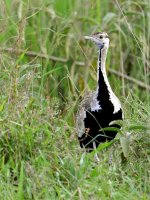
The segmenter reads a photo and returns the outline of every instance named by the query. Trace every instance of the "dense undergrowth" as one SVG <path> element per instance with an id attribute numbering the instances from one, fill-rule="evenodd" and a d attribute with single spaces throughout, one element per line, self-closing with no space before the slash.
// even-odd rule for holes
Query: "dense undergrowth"
<path id="1" fill-rule="evenodd" d="M 150 127 L 149 123 L 150 115 L 150 88 L 149 83 L 150 67 L 149 63 L 150 55 L 149 47 L 150 41 L 150 4 L 148 0 L 140 1 L 121 1 L 89 0 L 79 1 L 67 0 L 61 1 L 57 0 L 45 1 L 36 0 L 20 1 L 1 0 L 0 13 L 0 101 L 0 199 L 73 199 L 141 199 L 146 200 L 150 198 L 150 136 Z M 111 42 L 107 62 L 108 74 L 112 87 L 121 100 L 125 115 L 122 130 L 112 144 L 107 143 L 99 147 L 97 151 L 101 161 L 97 164 L 94 160 L 94 152 L 85 156 L 81 164 L 83 153 L 78 144 L 75 127 L 75 114 L 78 103 L 85 90 L 96 89 L 96 70 L 97 56 L 96 49 L 84 40 L 83 36 L 97 31 L 105 31 L 109 33 Z"/>

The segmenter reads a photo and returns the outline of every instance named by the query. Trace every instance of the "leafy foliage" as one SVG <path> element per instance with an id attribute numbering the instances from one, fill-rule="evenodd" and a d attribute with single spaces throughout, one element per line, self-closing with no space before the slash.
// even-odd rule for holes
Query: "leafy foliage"
<path id="1" fill-rule="evenodd" d="M 30 0 L 26 1 L 8 0 L 2 0 L 0 10 L 0 40 L 1 44 L 0 67 L 0 167 L 0 199 L 109 199 L 149 199 L 150 183 L 149 159 L 150 133 L 149 121 L 150 115 L 150 100 L 149 89 L 145 90 L 126 80 L 124 74 L 134 78 L 145 85 L 149 85 L 150 71 L 149 65 L 150 43 L 150 8 L 149 1 L 117 0 L 112 1 L 102 0 L 91 0 L 81 1 L 66 0 L 62 1 L 56 0 Z M 107 67 L 111 84 L 120 98 L 124 107 L 125 117 L 123 128 L 113 143 L 105 143 L 97 149 L 101 161 L 98 165 L 94 160 L 94 152 L 86 155 L 81 151 L 76 137 L 75 122 L 75 110 L 80 98 L 85 90 L 96 89 L 96 61 L 97 57 L 96 50 L 91 44 L 84 41 L 83 36 L 97 31 L 105 31 L 109 33 L 111 41 L 107 62 Z M 113 68 L 122 74 L 121 78 L 109 72 Z"/>

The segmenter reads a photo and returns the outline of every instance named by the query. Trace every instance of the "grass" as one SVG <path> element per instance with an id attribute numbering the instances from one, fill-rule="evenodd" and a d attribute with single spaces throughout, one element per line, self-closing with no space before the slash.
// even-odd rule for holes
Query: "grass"
<path id="1" fill-rule="evenodd" d="M 149 125 L 150 111 L 150 101 L 149 90 L 142 89 L 136 84 L 110 73 L 111 68 L 136 79 L 149 86 L 149 45 L 150 31 L 149 20 L 150 5 L 148 0 L 142 1 L 123 0 L 103 1 L 86 0 L 82 2 L 69 0 L 62 1 L 56 0 L 47 1 L 32 0 L 24 1 L 1 1 L 2 5 L 0 9 L 0 40 L 1 44 L 0 51 L 0 164 L 0 199 L 8 200 L 25 199 L 97 199 L 139 199 L 146 200 L 150 198 L 150 149 L 150 129 Z M 101 160 L 99 164 L 94 162 L 94 152 L 85 156 L 84 161 L 81 166 L 81 159 L 83 153 L 78 144 L 75 127 L 75 114 L 80 97 L 85 90 L 96 89 L 96 49 L 88 43 L 84 41 L 83 36 L 99 30 L 108 32 L 111 38 L 111 43 L 107 61 L 107 66 L 110 83 L 121 100 L 124 109 L 125 117 L 122 130 L 112 144 L 107 143 L 99 147 L 97 151 Z M 35 56 L 27 52 L 35 52 L 39 54 Z M 110 165 L 110 154 L 114 156 Z M 41 57 L 44 53 L 45 58 Z"/>

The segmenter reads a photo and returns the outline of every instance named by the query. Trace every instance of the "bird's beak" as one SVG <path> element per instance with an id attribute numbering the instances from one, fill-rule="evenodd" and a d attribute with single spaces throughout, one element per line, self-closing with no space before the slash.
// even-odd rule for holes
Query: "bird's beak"
<path id="1" fill-rule="evenodd" d="M 93 36 L 84 36 L 85 39 L 88 39 L 96 43 L 101 50 L 104 46 L 104 43 L 97 38 L 96 38 Z"/>
<path id="2" fill-rule="evenodd" d="M 97 43 L 101 42 L 96 38 L 93 36 L 84 36 L 85 39 L 88 39 L 96 43 Z"/>

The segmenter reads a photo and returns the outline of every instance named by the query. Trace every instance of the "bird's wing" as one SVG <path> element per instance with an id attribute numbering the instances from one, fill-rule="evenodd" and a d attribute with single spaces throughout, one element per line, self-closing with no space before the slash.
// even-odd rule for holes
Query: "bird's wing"
<path id="1" fill-rule="evenodd" d="M 81 108 L 80 108 L 77 114 L 76 119 L 76 125 L 78 137 L 80 137 L 80 139 L 85 132 L 85 127 L 84 120 L 86 117 L 86 111 L 84 107 L 83 107 Z"/>
<path id="2" fill-rule="evenodd" d="M 76 125 L 78 136 L 78 137 L 82 137 L 85 132 L 85 127 L 86 129 L 84 122 L 84 121 L 86 117 L 86 112 L 90 110 L 91 110 L 91 103 L 93 100 L 93 95 L 95 95 L 95 92 L 89 92 L 91 93 L 87 93 L 84 97 L 83 100 L 82 100 L 77 113 L 76 120 Z"/>

